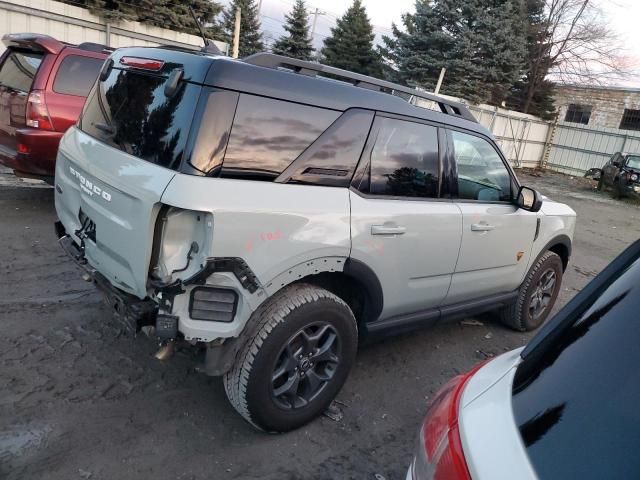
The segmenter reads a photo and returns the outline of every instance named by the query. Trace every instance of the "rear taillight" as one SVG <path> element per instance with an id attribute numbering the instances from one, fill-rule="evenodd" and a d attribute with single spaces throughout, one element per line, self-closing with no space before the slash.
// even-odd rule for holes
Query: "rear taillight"
<path id="1" fill-rule="evenodd" d="M 26 125 L 30 127 L 45 130 L 53 130 L 53 125 L 46 105 L 44 92 L 39 90 L 33 90 L 28 97 L 26 111 Z"/>
<path id="2" fill-rule="evenodd" d="M 412 479 L 417 480 L 467 480 L 471 479 L 465 460 L 458 427 L 458 415 L 461 396 L 467 382 L 484 363 L 475 366 L 469 373 L 457 376 L 448 382 L 437 394 L 428 408 L 424 423 L 420 431 L 418 448 L 411 467 Z"/>

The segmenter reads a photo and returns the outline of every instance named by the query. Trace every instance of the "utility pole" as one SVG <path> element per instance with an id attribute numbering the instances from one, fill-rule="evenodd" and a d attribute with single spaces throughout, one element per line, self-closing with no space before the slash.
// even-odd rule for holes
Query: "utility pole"
<path id="1" fill-rule="evenodd" d="M 319 15 L 324 15 L 327 13 L 325 12 L 320 10 L 316 7 L 314 12 L 310 15 L 313 15 L 313 20 L 311 34 L 311 39 L 312 45 L 314 44 L 317 21 Z M 315 56 L 316 59 L 319 58 L 319 51 L 316 51 Z"/>
<path id="2" fill-rule="evenodd" d="M 312 42 L 313 42 L 315 35 L 316 28 L 318 16 L 321 15 L 326 15 L 327 12 L 322 11 L 317 8 L 316 6 L 314 13 L 310 14 L 315 18 L 313 20 L 311 34 L 311 38 Z"/>
<path id="3" fill-rule="evenodd" d="M 232 58 L 238 58 L 239 52 L 240 31 L 241 21 L 241 10 L 239 6 L 236 10 L 235 21 L 234 33 L 233 44 L 233 51 Z"/>

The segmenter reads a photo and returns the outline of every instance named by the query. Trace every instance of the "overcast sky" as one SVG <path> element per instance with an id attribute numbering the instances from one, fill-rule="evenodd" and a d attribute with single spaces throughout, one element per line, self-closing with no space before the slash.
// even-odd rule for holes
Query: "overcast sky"
<path id="1" fill-rule="evenodd" d="M 599 4 L 609 23 L 611 28 L 618 33 L 629 56 L 635 57 L 638 62 L 638 69 L 640 73 L 640 0 L 594 0 Z M 363 0 L 379 41 L 381 35 L 389 34 L 392 22 L 401 23 L 401 13 L 414 10 L 414 0 Z M 324 14 L 318 16 L 316 32 L 314 43 L 316 47 L 320 47 L 325 37 L 330 34 L 330 28 L 335 25 L 336 18 L 342 15 L 351 4 L 351 0 L 307 0 L 308 9 L 313 12 L 317 6 Z M 284 19 L 284 15 L 292 6 L 294 0 L 262 0 L 262 26 L 267 38 L 271 36 L 275 38 L 282 34 L 282 23 Z M 630 86 L 640 87 L 640 80 L 632 79 L 624 83 Z"/>

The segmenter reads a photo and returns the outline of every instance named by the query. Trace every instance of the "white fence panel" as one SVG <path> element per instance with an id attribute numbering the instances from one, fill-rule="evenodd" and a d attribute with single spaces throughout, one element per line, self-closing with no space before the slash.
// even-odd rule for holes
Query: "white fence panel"
<path id="1" fill-rule="evenodd" d="M 480 124 L 484 126 L 492 132 L 511 164 L 517 167 L 538 167 L 544 152 L 549 130 L 549 123 L 541 120 L 533 116 L 486 105 L 472 106 L 469 108 Z"/>
<path id="2" fill-rule="evenodd" d="M 547 166 L 553 170 L 569 174 L 578 175 L 582 174 L 591 168 L 601 168 L 612 155 L 617 152 L 640 153 L 640 134 L 636 132 L 604 128 L 596 128 L 578 125 L 574 123 L 562 122 L 557 125 L 551 146 Z"/>

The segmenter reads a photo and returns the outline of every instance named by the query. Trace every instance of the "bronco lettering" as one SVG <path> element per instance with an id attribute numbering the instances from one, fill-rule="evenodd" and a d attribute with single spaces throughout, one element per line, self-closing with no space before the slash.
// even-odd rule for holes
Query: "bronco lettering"
<path id="1" fill-rule="evenodd" d="M 90 196 L 96 195 L 101 197 L 106 201 L 111 202 L 111 194 L 103 190 L 72 167 L 69 167 L 71 175 L 75 177 L 79 180 L 80 187 L 84 192 Z"/>

